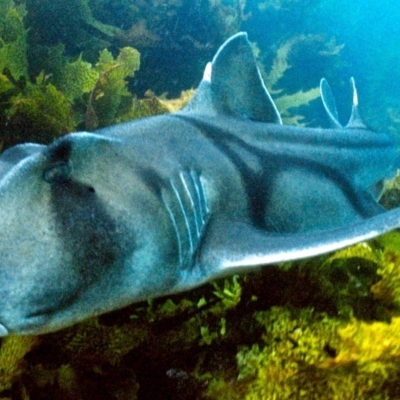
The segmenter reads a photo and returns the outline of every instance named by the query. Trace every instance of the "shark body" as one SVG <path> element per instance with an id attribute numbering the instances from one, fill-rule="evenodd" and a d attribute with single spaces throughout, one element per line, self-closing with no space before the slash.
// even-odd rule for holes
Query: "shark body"
<path id="1" fill-rule="evenodd" d="M 187 290 L 217 277 L 258 266 L 322 254 L 377 236 L 400 225 L 400 210 L 385 211 L 377 202 L 382 181 L 393 174 L 397 165 L 397 147 L 390 136 L 368 130 L 357 116 L 356 101 L 353 110 L 353 119 L 346 128 L 339 127 L 335 108 L 326 81 L 322 81 L 321 88 L 326 109 L 336 127 L 332 129 L 302 128 L 282 125 L 279 114 L 263 83 L 245 33 L 239 33 L 225 42 L 207 68 L 195 96 L 185 109 L 175 114 L 159 116 L 117 125 L 92 133 L 74 133 L 61 138 L 48 146 L 25 144 L 6 150 L 0 158 L 0 334 L 38 334 L 53 331 L 90 317 L 146 299 Z"/>

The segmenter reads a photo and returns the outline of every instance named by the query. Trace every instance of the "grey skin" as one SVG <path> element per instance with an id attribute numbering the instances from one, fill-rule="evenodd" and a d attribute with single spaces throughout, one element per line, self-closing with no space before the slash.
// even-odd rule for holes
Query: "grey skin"
<path id="1" fill-rule="evenodd" d="M 61 138 L 48 146 L 25 144 L 9 149 L 0 156 L 0 334 L 40 334 L 60 329 L 87 318 L 143 300 L 190 289 L 214 278 L 263 265 L 323 254 L 376 236 L 400 226 L 400 210 L 385 211 L 376 203 L 383 180 L 394 175 L 397 165 L 397 149 L 393 140 L 386 134 L 372 132 L 363 125 L 358 115 L 355 89 L 352 119 L 346 128 L 339 127 L 336 110 L 327 81 L 321 81 L 321 91 L 325 106 L 335 129 L 318 129 L 283 126 L 278 112 L 263 84 L 245 32 L 229 38 L 206 68 L 204 77 L 191 103 L 180 112 L 121 124 L 92 133 L 74 133 Z"/>

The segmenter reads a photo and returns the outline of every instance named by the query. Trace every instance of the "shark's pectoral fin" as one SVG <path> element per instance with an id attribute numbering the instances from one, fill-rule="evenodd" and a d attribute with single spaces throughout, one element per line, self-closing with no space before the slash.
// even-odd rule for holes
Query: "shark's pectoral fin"
<path id="1" fill-rule="evenodd" d="M 253 266 L 258 266 L 306 258 L 337 250 L 362 241 L 368 240 L 400 226 L 400 209 L 396 209 L 356 223 L 349 227 L 317 232 L 293 234 L 272 234 L 255 228 L 248 224 L 239 222 L 231 222 L 227 220 L 210 221 L 205 237 L 197 255 L 196 266 L 193 270 L 193 281 L 200 281 L 203 273 L 205 280 L 239 271 L 251 270 Z"/>
<path id="2" fill-rule="evenodd" d="M 320 82 L 320 90 L 322 102 L 325 109 L 327 113 L 331 123 L 334 128 L 343 128 L 339 121 L 335 98 L 332 93 L 331 89 L 326 79 L 322 78 Z M 352 110 L 350 118 L 345 128 L 362 129 L 367 129 L 367 128 L 360 115 L 358 108 L 358 95 L 356 87 L 354 78 L 352 77 L 350 81 L 351 82 L 353 94 L 352 99 Z"/>

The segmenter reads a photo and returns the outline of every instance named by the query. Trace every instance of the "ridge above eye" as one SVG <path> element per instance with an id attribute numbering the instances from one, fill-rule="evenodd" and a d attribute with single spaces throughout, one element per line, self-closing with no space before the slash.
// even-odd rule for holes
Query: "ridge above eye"
<path id="1" fill-rule="evenodd" d="M 61 161 L 52 164 L 45 169 L 43 173 L 43 179 L 48 183 L 52 183 L 65 181 L 69 179 L 71 174 L 71 167 L 69 163 L 67 162 Z"/>

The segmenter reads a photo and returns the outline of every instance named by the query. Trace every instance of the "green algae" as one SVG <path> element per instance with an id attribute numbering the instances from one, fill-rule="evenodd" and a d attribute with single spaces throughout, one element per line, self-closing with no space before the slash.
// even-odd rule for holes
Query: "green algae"
<path id="1" fill-rule="evenodd" d="M 119 111 L 124 103 L 123 98 L 132 98 L 126 87 L 126 77 L 133 77 L 135 73 L 140 67 L 140 55 L 138 51 L 130 47 L 125 47 L 120 50 L 118 55 L 115 59 L 110 52 L 106 49 L 101 52 L 99 58 L 94 70 L 96 74 L 95 84 L 91 87 L 85 119 L 85 128 L 91 130 L 100 127 L 108 126 L 116 121 L 120 121 L 119 116 L 123 113 Z"/>
<path id="2" fill-rule="evenodd" d="M 237 399 L 239 392 L 242 399 L 296 399 L 300 398 L 327 399 L 390 399 L 391 385 L 396 385 L 399 370 L 398 355 L 398 317 L 389 324 L 380 322 L 368 323 L 353 320 L 347 323 L 309 309 L 298 310 L 274 306 L 271 310 L 257 313 L 255 319 L 264 326 L 263 343 L 244 347 L 237 354 L 238 375 L 234 384 L 217 377 L 208 387 L 208 397 L 214 399 Z M 377 345 L 378 338 L 386 338 Z M 221 393 L 227 393 L 225 398 Z"/>
<path id="3" fill-rule="evenodd" d="M 277 49 L 271 62 L 271 66 L 268 70 L 262 61 L 260 65 L 262 76 L 268 87 L 269 92 L 272 94 L 277 107 L 281 114 L 284 123 L 290 125 L 295 125 L 302 126 L 307 125 L 311 122 L 301 113 L 301 107 L 307 106 L 312 102 L 320 97 L 320 92 L 319 87 L 314 87 L 307 89 L 302 88 L 292 93 L 287 93 L 282 86 L 282 80 L 290 73 L 294 63 L 293 59 L 295 54 L 301 49 L 304 51 L 318 51 L 326 57 L 336 58 L 345 45 L 337 44 L 333 38 L 321 45 L 321 38 L 319 35 L 303 34 L 298 34 L 283 42 Z"/>
<path id="4" fill-rule="evenodd" d="M 6 69 L 11 79 L 17 81 L 22 77 L 27 77 L 27 60 L 26 56 L 27 48 L 27 30 L 24 24 L 24 18 L 26 15 L 25 7 L 22 5 L 16 7 L 13 1 L 2 1 L 0 4 L 0 71 L 4 71 Z"/>
<path id="5" fill-rule="evenodd" d="M 25 354 L 37 345 L 40 340 L 34 336 L 23 336 L 21 337 L 11 336 L 4 339 L 1 344 L 0 353 L 0 393 L 9 389 L 14 381 L 20 377 L 23 373 L 27 363 L 24 359 Z"/>
<path id="6" fill-rule="evenodd" d="M 64 45 L 60 43 L 53 46 L 42 47 L 35 58 L 43 58 L 43 60 L 34 60 L 35 64 L 39 64 L 44 68 L 32 79 L 30 75 L 32 60 L 29 56 L 28 35 L 29 31 L 25 22 L 28 17 L 24 3 L 17 5 L 12 1 L 0 0 L 1 13 L 0 20 L 0 94 L 3 106 L 0 112 L 0 123 L 3 129 L 0 138 L 2 148 L 24 141 L 38 141 L 44 143 L 48 142 L 59 136 L 83 127 L 89 129 L 105 126 L 117 121 L 121 114 L 125 113 L 130 104 L 122 99 L 132 97 L 126 88 L 126 78 L 133 76 L 140 66 L 140 55 L 138 51 L 130 47 L 121 48 L 115 58 L 108 49 L 103 49 L 95 62 L 86 61 L 82 54 L 72 58 L 66 55 Z M 87 4 L 83 1 L 79 6 L 79 0 L 75 4 L 82 11 L 81 16 L 90 14 Z"/>
<path id="7" fill-rule="evenodd" d="M 36 132 L 40 132 L 42 141 L 50 141 L 56 137 L 69 132 L 74 128 L 74 123 L 70 103 L 65 95 L 61 92 L 43 76 L 39 76 L 36 83 L 28 83 L 22 92 L 10 98 L 10 107 L 7 111 L 8 122 L 15 128 L 17 128 L 19 139 L 23 140 L 27 131 Z"/>

